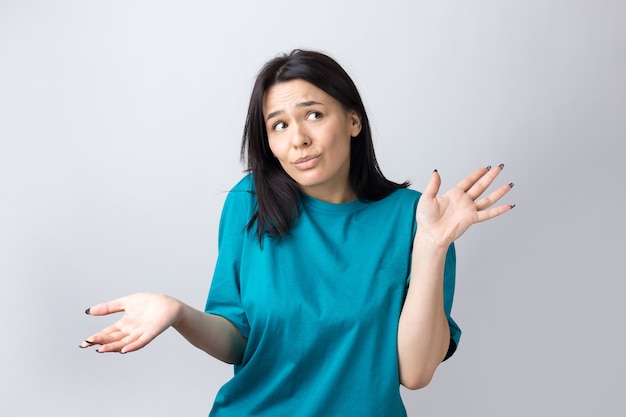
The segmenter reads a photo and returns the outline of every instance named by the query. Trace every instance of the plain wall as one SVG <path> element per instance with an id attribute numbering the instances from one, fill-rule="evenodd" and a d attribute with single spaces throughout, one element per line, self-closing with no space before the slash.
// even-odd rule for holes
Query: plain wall
<path id="1" fill-rule="evenodd" d="M 0 416 L 206 416 L 217 390 L 232 374 L 231 368 L 196 350 L 171 329 L 143 350 L 129 355 L 103 354 L 77 349 L 81 340 L 114 320 L 87 316 L 82 312 L 92 304 L 142 290 L 168 293 L 203 309 L 216 257 L 217 226 L 226 191 L 243 175 L 238 150 L 252 81 L 263 62 L 295 47 L 319 49 L 333 55 L 353 77 L 367 105 L 382 171 L 394 181 L 411 180 L 421 190 L 436 167 L 447 189 L 476 167 L 507 163 L 499 183 L 516 182 L 505 202 L 518 204 L 507 216 L 474 227 L 457 242 L 458 260 L 457 289 L 453 315 L 464 331 L 457 355 L 441 366 L 432 383 L 420 392 L 402 390 L 410 416 L 624 416 L 626 359 L 621 355 L 625 318 L 622 296 L 626 288 L 619 266 L 624 255 L 623 141 L 626 137 L 626 2 L 617 0 L 337 1 L 294 2 L 278 1 L 64 1 L 0 0 L 0 369 Z"/>

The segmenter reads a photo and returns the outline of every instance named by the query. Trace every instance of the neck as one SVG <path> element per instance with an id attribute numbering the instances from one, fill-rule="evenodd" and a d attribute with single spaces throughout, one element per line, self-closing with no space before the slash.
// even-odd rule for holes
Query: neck
<path id="1" fill-rule="evenodd" d="M 317 189 L 314 187 L 301 187 L 301 191 L 309 196 L 322 201 L 330 203 L 338 204 L 347 203 L 353 201 L 357 199 L 357 195 L 351 187 L 347 186 L 342 190 L 325 190 Z"/>

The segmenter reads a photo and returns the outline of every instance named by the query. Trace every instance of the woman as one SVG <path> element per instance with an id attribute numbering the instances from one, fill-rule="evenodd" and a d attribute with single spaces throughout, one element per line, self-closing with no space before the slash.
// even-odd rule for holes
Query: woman
<path id="1" fill-rule="evenodd" d="M 473 224 L 496 217 L 514 207 L 510 205 L 492 206 L 513 187 L 506 184 L 484 198 L 480 197 L 504 167 L 478 169 L 445 194 L 437 196 L 441 180 L 435 170 L 423 194 L 386 179 L 377 166 L 367 115 L 358 92 L 349 76 L 333 59 L 320 53 L 298 50 L 267 62 L 259 74 L 252 92 L 241 151 L 250 172 L 235 186 L 226 199 L 220 224 L 218 259 L 205 311 L 199 311 L 167 295 L 141 293 L 91 307 L 87 312 L 95 316 L 124 311 L 119 322 L 89 337 L 80 347 L 99 345 L 98 352 L 131 352 L 144 346 L 171 325 L 194 345 L 221 360 L 235 365 L 235 376 L 218 392 L 211 416 L 406 416 L 398 385 L 414 389 L 428 385 L 439 363 L 454 354 L 461 332 L 450 316 L 454 287 L 455 258 L 453 242 Z"/>

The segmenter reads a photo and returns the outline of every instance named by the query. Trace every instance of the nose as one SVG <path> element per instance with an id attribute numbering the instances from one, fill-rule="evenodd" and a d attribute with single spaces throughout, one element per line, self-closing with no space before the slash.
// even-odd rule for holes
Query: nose
<path id="1" fill-rule="evenodd" d="M 292 143 L 295 148 L 305 147 L 311 145 L 311 139 L 306 128 L 301 125 L 296 123 L 292 131 L 293 135 L 292 139 Z"/>

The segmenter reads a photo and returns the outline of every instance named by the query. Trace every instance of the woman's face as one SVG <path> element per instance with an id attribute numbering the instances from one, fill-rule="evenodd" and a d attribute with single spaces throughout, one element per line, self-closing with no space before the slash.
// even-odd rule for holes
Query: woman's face
<path id="1" fill-rule="evenodd" d="M 278 160 L 286 173 L 298 183 L 302 191 L 315 198 L 334 203 L 341 203 L 354 200 L 356 196 L 349 183 L 350 155 L 351 140 L 361 132 L 361 119 L 357 112 L 345 110 L 339 102 L 319 88 L 305 81 L 297 79 L 276 84 L 267 91 L 263 103 L 263 112 L 271 151 Z"/>

